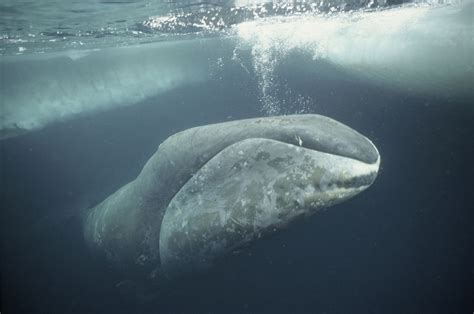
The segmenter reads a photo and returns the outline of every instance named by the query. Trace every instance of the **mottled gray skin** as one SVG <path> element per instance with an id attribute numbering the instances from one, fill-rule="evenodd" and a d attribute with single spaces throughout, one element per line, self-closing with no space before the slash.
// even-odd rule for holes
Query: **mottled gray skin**
<path id="1" fill-rule="evenodd" d="M 227 122 L 188 129 L 172 136 L 162 143 L 135 180 L 127 184 L 84 215 L 84 237 L 90 247 L 104 253 L 107 259 L 131 274 L 152 278 L 163 276 L 171 278 L 208 267 L 228 253 L 268 233 L 277 231 L 286 226 L 299 216 L 312 214 L 318 210 L 346 200 L 368 187 L 376 177 L 380 160 L 378 152 L 370 141 L 352 129 L 329 118 L 317 115 L 294 115 Z"/>

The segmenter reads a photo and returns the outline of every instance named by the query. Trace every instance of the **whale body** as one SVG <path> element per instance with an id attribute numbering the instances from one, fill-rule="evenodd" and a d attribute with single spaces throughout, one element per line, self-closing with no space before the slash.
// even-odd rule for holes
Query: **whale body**
<path id="1" fill-rule="evenodd" d="M 349 199 L 369 187 L 376 178 L 380 161 L 379 153 L 371 141 L 354 130 L 332 119 L 318 115 L 292 115 L 233 121 L 192 128 L 175 134 L 162 143 L 135 180 L 127 184 L 96 206 L 83 213 L 83 227 L 85 240 L 89 247 L 103 255 L 113 264 L 124 271 L 148 279 L 164 278 L 171 279 L 207 269 L 229 254 L 264 236 L 285 228 L 298 217 L 306 217 L 320 210 Z"/>

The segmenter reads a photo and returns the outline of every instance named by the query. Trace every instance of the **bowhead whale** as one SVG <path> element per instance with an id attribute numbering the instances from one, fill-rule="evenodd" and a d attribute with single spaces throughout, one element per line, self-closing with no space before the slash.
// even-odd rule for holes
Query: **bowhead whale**
<path id="1" fill-rule="evenodd" d="M 124 186 L 96 206 L 84 212 L 82 221 L 85 240 L 89 247 L 103 255 L 122 270 L 148 279 L 173 278 L 206 269 L 227 255 L 264 236 L 281 230 L 297 218 L 309 216 L 322 209 L 347 200 L 369 187 L 376 178 L 380 161 L 379 153 L 371 141 L 354 130 L 332 119 L 318 115 L 291 115 L 234 121 L 192 128 L 175 134 L 162 143 L 155 154 L 150 158 L 137 178 Z"/>

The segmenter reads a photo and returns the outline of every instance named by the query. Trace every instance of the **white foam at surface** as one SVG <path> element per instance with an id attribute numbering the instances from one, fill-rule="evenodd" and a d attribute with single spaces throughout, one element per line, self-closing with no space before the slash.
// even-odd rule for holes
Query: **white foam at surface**
<path id="1" fill-rule="evenodd" d="M 240 39 L 240 49 L 251 49 L 253 58 L 254 69 L 260 77 L 260 85 L 263 96 L 268 98 L 269 114 L 279 109 L 270 107 L 273 102 L 271 91 L 273 86 L 275 67 L 291 53 L 299 51 L 310 54 L 314 59 L 327 61 L 350 74 L 376 83 L 406 91 L 424 94 L 452 95 L 453 94 L 473 96 L 472 87 L 474 68 L 473 58 L 474 48 L 473 1 L 466 1 L 456 5 L 412 5 L 383 10 L 336 13 L 316 16 L 273 17 L 244 23 L 235 26 L 236 33 Z"/>
<path id="2" fill-rule="evenodd" d="M 450 5 L 428 4 L 411 5 L 383 10 L 348 12 L 319 15 L 303 15 L 266 18 L 234 25 L 234 29 L 237 40 L 237 48 L 234 52 L 234 60 L 238 61 L 249 75 L 256 73 L 262 95 L 264 112 L 271 115 L 282 113 L 279 106 L 287 104 L 273 91 L 281 81 L 275 71 L 285 58 L 295 52 L 302 52 L 318 61 L 305 63 L 304 67 L 316 75 L 324 76 L 317 64 L 321 60 L 345 71 L 349 76 L 403 91 L 424 94 L 467 96 L 474 100 L 474 90 L 472 86 L 474 78 L 474 46 L 473 1 L 452 0 Z M 212 44 L 220 41 L 210 39 L 199 45 L 200 40 L 184 40 L 180 42 L 161 42 L 133 47 L 48 53 L 32 55 L 2 56 L 0 60 L 0 131 L 13 129 L 34 130 L 54 122 L 67 120 L 76 116 L 136 104 L 148 98 L 181 86 L 209 79 L 209 60 L 220 60 L 219 67 L 226 68 L 222 64 L 224 56 Z M 240 55 L 246 56 L 248 49 L 251 53 L 254 72 L 240 59 Z M 289 95 L 303 104 L 313 101 L 305 95 Z"/>

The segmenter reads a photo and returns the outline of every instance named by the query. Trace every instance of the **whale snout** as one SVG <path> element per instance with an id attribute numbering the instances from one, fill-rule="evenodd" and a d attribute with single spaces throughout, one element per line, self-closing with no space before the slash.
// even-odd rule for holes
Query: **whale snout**
<path id="1" fill-rule="evenodd" d="M 296 124 L 293 131 L 287 130 L 288 138 L 295 132 L 296 141 L 288 141 L 287 143 L 311 150 L 316 157 L 312 166 L 319 163 L 319 167 L 313 167 L 313 169 L 308 169 L 308 174 L 315 170 L 325 172 L 319 183 L 314 184 L 320 191 L 327 192 L 332 190 L 347 191 L 362 191 L 371 185 L 375 180 L 378 173 L 380 162 L 380 156 L 378 151 L 374 144 L 367 138 L 361 134 L 345 125 L 329 118 L 321 116 L 307 115 L 300 123 Z"/>

